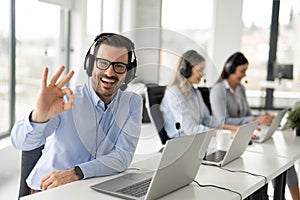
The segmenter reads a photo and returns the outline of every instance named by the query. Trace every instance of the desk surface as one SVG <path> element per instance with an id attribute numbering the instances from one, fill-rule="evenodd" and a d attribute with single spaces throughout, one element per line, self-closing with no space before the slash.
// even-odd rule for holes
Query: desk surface
<path id="1" fill-rule="evenodd" d="M 110 179 L 120 175 L 114 175 L 116 176 L 111 176 L 95 178 L 91 179 L 78 181 L 55 188 L 50 190 L 35 194 L 23 197 L 21 200 L 43 200 L 48 199 L 63 200 L 68 199 L 79 200 L 86 199 L 90 200 L 97 199 L 119 199 L 119 198 L 101 193 L 93 190 L 88 187 L 100 182 Z M 165 196 L 160 199 L 164 199 L 170 200 L 177 199 L 212 199 L 239 200 L 240 198 L 237 194 L 215 188 L 207 187 L 199 187 L 197 184 L 193 183 L 192 184 Z M 151 156 L 150 158 L 132 164 L 130 168 L 138 168 L 153 169 L 157 166 L 160 159 L 161 154 L 156 154 L 156 156 Z"/>
<path id="2" fill-rule="evenodd" d="M 294 160 L 294 162 L 300 159 L 300 137 L 295 136 L 295 133 L 290 129 L 291 130 L 280 131 L 276 131 L 272 137 L 272 138 L 261 144 L 253 143 L 254 144 L 248 146 L 246 150 L 247 151 L 262 153 L 266 154 L 270 156 L 277 156 L 288 157 Z"/>
<path id="3" fill-rule="evenodd" d="M 236 171 L 245 171 L 262 176 L 256 176 L 242 172 L 230 172 L 220 168 L 216 167 L 201 165 L 198 173 L 196 179 L 201 185 L 217 185 L 238 192 L 245 198 L 264 185 L 265 181 L 264 176 L 268 182 L 272 180 L 286 170 L 291 167 L 300 156 L 299 146 L 300 142 L 300 138 L 294 136 L 291 131 L 284 135 L 280 132 L 275 133 L 273 138 L 262 144 L 254 144 L 248 147 L 245 153 L 238 159 L 226 165 L 223 168 Z M 89 186 L 112 178 L 119 175 L 102 177 L 78 181 L 68 184 L 43 192 L 21 198 L 23 200 L 35 200 L 54 199 L 58 200 L 71 199 L 77 200 L 87 199 L 91 200 L 100 198 L 107 199 L 118 199 L 118 198 L 94 191 Z M 240 199 L 239 195 L 228 191 L 211 187 L 199 187 L 197 184 L 193 183 L 188 186 L 174 192 L 161 198 L 162 199 L 215 199 L 236 200 Z M 158 153 L 150 155 L 140 155 L 136 157 L 136 162 L 131 165 L 130 168 L 148 169 L 152 170 L 157 168 L 158 163 L 160 159 L 161 154 Z"/>
<path id="4" fill-rule="evenodd" d="M 255 174 L 256 175 L 264 176 L 267 180 L 267 182 L 269 182 L 285 171 L 289 168 L 294 164 L 294 160 L 290 158 L 285 157 L 271 156 L 267 154 L 264 154 L 256 152 L 245 151 L 243 155 L 239 158 L 223 167 L 223 168 L 236 171 L 244 171 Z"/>

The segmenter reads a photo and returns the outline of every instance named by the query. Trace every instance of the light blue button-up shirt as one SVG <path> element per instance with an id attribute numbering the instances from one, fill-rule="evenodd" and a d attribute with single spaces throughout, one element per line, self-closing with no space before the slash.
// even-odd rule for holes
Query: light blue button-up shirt
<path id="1" fill-rule="evenodd" d="M 142 115 L 142 98 L 135 93 L 118 90 L 116 97 L 111 101 L 106 110 L 103 102 L 96 94 L 88 83 L 83 86 L 76 87 L 73 91 L 74 95 L 74 103 L 71 109 L 57 116 L 52 118 L 47 123 L 33 123 L 29 121 L 30 114 L 15 124 L 11 132 L 11 141 L 15 148 L 23 150 L 31 150 L 45 144 L 42 155 L 33 169 L 26 181 L 30 188 L 40 190 L 40 180 L 48 173 L 55 170 L 64 170 L 72 168 L 77 165 L 81 168 L 85 178 L 109 175 L 117 173 L 126 170 L 132 160 L 137 144 L 141 129 Z"/>
<path id="2" fill-rule="evenodd" d="M 160 109 L 162 112 L 164 120 L 164 127 L 167 133 L 170 138 L 186 135 L 196 134 L 208 130 L 208 128 L 213 128 L 217 127 L 217 125 L 210 115 L 209 111 L 204 102 L 201 94 L 199 90 L 192 87 L 192 94 L 189 99 L 185 99 L 180 89 L 177 85 L 174 85 L 167 89 L 161 103 Z M 180 130 L 177 130 L 175 125 L 178 121 L 181 127 Z"/>

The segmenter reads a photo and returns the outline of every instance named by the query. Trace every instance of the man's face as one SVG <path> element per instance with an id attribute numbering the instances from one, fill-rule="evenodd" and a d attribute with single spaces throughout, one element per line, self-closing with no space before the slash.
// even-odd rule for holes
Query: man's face
<path id="1" fill-rule="evenodd" d="M 127 73 L 127 69 L 123 74 L 116 73 L 114 69 L 112 64 L 107 67 L 109 68 L 105 69 L 101 69 L 97 68 L 97 58 L 105 59 L 106 60 L 112 62 L 118 62 L 126 64 L 124 65 L 128 64 L 128 52 L 126 48 L 124 47 L 119 47 L 111 46 L 106 44 L 102 44 L 99 48 L 99 49 L 96 56 L 95 54 L 96 59 L 94 63 L 93 72 L 92 71 L 93 88 L 100 98 L 102 100 L 105 102 L 110 102 L 116 93 L 116 92 L 124 82 Z"/>

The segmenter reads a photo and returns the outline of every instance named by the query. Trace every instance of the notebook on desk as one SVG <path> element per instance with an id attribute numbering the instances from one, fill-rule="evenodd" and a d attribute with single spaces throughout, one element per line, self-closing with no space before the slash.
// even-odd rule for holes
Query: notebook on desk
<path id="1" fill-rule="evenodd" d="M 258 131 L 255 131 L 255 133 L 258 137 L 257 138 L 252 140 L 253 142 L 262 143 L 266 141 L 273 136 L 273 135 L 278 128 L 282 119 L 287 111 L 288 111 L 288 108 L 285 108 L 280 111 L 272 121 L 271 126 L 261 125 L 258 127 L 262 130 Z"/>
<path id="2" fill-rule="evenodd" d="M 145 172 L 141 170 L 135 173 L 132 172 L 104 182 L 90 186 L 94 190 L 127 199 L 155 199 L 171 192 L 187 185 L 191 183 L 195 178 L 211 139 L 214 131 L 210 130 L 208 131 L 193 135 L 179 137 L 174 139 L 168 140 L 162 154 L 157 170 Z"/>
<path id="3" fill-rule="evenodd" d="M 255 129 L 258 125 L 258 121 L 254 121 L 241 126 L 240 126 L 236 132 L 235 136 L 234 136 L 230 145 L 227 151 L 221 150 L 217 150 L 207 154 L 204 159 L 202 163 L 207 164 L 219 166 L 223 166 L 234 160 L 238 158 L 242 155 L 246 148 L 248 144 Z"/>

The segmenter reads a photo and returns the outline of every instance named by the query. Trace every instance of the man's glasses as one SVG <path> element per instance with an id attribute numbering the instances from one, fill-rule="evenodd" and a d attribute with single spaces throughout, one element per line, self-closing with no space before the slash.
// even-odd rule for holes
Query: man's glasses
<path id="1" fill-rule="evenodd" d="M 101 58 L 96 58 L 96 67 L 101 70 L 104 70 L 108 69 L 110 65 L 112 65 L 115 72 L 119 74 L 121 74 L 125 73 L 128 67 L 128 64 L 127 64 L 120 62 L 112 62 L 108 60 Z"/>

